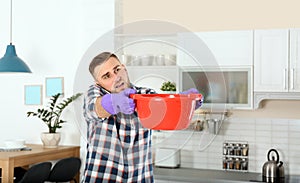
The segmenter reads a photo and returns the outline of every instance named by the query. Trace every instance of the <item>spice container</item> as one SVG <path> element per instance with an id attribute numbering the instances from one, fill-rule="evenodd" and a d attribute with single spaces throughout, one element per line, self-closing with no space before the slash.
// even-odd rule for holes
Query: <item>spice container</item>
<path id="1" fill-rule="evenodd" d="M 223 169 L 227 169 L 227 158 L 225 157 L 223 157 Z"/>
<path id="2" fill-rule="evenodd" d="M 234 169 L 234 163 L 233 158 L 229 158 L 227 162 L 227 169 Z"/>
<path id="3" fill-rule="evenodd" d="M 234 155 L 234 148 L 232 147 L 228 147 L 227 150 L 227 155 Z"/>
<path id="4" fill-rule="evenodd" d="M 243 144 L 242 147 L 242 156 L 248 156 L 248 144 Z"/>
<path id="5" fill-rule="evenodd" d="M 241 156 L 241 148 L 239 147 L 234 147 L 234 155 L 237 156 Z"/>
<path id="6" fill-rule="evenodd" d="M 236 165 L 234 166 L 236 170 L 240 170 L 241 169 L 241 165 L 240 167 L 241 163 L 239 158 L 236 158 L 234 164 Z"/>
<path id="7" fill-rule="evenodd" d="M 243 158 L 241 162 L 241 170 L 248 170 L 248 160 L 244 158 Z"/>
<path id="8" fill-rule="evenodd" d="M 249 147 L 247 142 L 243 142 L 239 141 L 240 142 L 229 141 L 227 141 L 223 143 L 223 169 L 229 171 L 244 171 L 242 172 L 248 171 L 248 157 Z"/>
<path id="9" fill-rule="evenodd" d="M 223 143 L 223 155 L 227 155 L 227 151 L 228 143 Z"/>

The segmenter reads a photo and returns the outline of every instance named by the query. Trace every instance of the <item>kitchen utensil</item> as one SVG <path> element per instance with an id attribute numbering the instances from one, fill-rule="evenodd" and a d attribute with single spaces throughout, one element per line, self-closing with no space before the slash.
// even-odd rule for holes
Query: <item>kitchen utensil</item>
<path id="1" fill-rule="evenodd" d="M 209 132 L 213 134 L 218 134 L 220 128 L 221 122 L 220 120 L 216 119 L 207 119 L 207 121 L 209 125 Z"/>
<path id="2" fill-rule="evenodd" d="M 195 121 L 190 122 L 192 123 L 192 129 L 196 131 L 202 131 L 204 128 L 204 121 L 203 120 L 199 120 L 199 119 Z"/>
<path id="3" fill-rule="evenodd" d="M 267 182 L 274 182 L 278 179 L 284 178 L 284 171 L 283 162 L 281 161 L 279 161 L 279 156 L 278 152 L 274 149 L 270 149 L 267 155 L 268 161 L 264 163 L 262 170 L 263 172 L 263 180 Z M 270 156 L 273 151 L 276 155 L 276 157 L 272 156 L 270 159 Z"/>
<path id="4" fill-rule="evenodd" d="M 143 127 L 151 129 L 160 130 L 178 130 L 187 128 L 193 116 L 196 100 L 202 100 L 202 94 L 133 94 L 129 96 L 134 99 L 136 104 L 136 110 L 138 114 Z"/>

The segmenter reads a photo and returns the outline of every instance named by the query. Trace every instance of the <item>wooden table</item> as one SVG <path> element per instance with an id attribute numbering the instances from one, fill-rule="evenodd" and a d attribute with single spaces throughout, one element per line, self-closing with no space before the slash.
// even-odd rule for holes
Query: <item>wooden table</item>
<path id="1" fill-rule="evenodd" d="M 43 145 L 26 144 L 28 145 L 25 145 L 33 150 L 29 151 L 16 151 L 4 152 L 0 152 L 0 168 L 2 168 L 2 183 L 13 183 L 14 171 L 14 167 L 25 166 L 47 161 L 58 160 L 63 158 L 72 157 L 80 157 L 80 147 L 78 146 L 60 146 L 56 148 L 43 148 Z M 76 176 L 77 182 L 79 182 L 79 172 Z"/>

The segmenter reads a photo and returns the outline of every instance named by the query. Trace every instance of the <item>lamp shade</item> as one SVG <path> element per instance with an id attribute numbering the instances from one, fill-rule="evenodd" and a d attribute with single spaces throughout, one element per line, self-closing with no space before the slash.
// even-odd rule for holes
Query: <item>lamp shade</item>
<path id="1" fill-rule="evenodd" d="M 31 71 L 25 62 L 18 57 L 16 53 L 15 46 L 11 44 L 7 46 L 6 52 L 4 56 L 0 59 L 0 72 L 24 72 L 31 73 Z"/>

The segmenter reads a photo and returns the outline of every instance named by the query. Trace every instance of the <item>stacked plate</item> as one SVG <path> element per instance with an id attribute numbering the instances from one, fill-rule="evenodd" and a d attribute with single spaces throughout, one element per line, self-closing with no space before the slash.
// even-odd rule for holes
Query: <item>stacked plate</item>
<path id="1" fill-rule="evenodd" d="M 18 139 L 16 140 L 6 140 L 2 146 L 0 146 L 0 151 L 19 151 L 25 148 L 26 148 L 25 142 L 26 141 L 22 139 Z"/>

